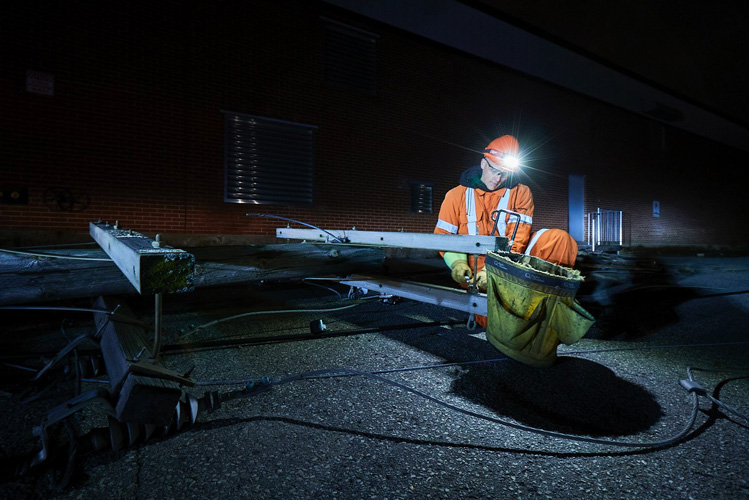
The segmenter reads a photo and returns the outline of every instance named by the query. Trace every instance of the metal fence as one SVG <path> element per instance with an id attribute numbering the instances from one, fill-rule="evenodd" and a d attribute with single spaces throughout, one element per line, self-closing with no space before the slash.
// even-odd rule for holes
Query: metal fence
<path id="1" fill-rule="evenodd" d="M 607 245 L 617 245 L 621 246 L 623 242 L 623 212 L 618 210 L 610 210 L 597 208 L 596 212 L 591 212 L 587 214 L 587 229 L 588 243 L 594 252 L 598 246 Z"/>

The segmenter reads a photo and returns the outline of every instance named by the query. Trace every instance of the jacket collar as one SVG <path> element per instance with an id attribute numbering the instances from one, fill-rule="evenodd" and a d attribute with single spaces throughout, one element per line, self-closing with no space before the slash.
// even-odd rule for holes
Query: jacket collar
<path id="1" fill-rule="evenodd" d="M 477 165 L 469 168 L 462 172 L 460 179 L 460 185 L 463 186 L 472 188 L 487 192 L 492 192 L 481 180 L 482 171 L 480 165 Z M 509 178 L 501 185 L 493 191 L 497 191 L 504 188 L 510 189 L 516 186 L 520 183 L 518 178 L 516 175 L 510 174 Z"/>

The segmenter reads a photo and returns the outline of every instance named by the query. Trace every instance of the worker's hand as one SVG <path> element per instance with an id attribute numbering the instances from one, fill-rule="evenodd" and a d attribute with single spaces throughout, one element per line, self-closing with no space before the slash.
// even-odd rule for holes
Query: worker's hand
<path id="1" fill-rule="evenodd" d="M 451 276 L 454 281 L 460 284 L 466 284 L 466 276 L 470 279 L 472 276 L 472 272 L 466 260 L 456 260 L 451 267 Z"/>
<path id="2" fill-rule="evenodd" d="M 486 292 L 488 284 L 487 283 L 487 275 L 486 268 L 482 268 L 477 274 L 476 278 L 478 289 L 482 292 Z"/>

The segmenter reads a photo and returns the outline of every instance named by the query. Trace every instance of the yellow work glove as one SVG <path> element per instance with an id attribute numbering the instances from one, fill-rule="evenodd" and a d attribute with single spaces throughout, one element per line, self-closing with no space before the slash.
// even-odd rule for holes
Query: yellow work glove
<path id="1" fill-rule="evenodd" d="M 487 275 L 486 268 L 482 268 L 477 274 L 476 278 L 478 289 L 482 292 L 486 292 L 487 288 Z"/>
<path id="2" fill-rule="evenodd" d="M 466 275 L 470 279 L 472 276 L 472 272 L 466 260 L 457 260 L 452 263 L 451 268 L 452 269 L 451 274 L 452 279 L 457 283 L 462 284 L 466 284 Z"/>

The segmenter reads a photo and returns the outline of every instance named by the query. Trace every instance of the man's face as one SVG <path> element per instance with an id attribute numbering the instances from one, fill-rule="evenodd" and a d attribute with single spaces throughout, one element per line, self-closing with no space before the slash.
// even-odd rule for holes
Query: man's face
<path id="1" fill-rule="evenodd" d="M 490 164 L 488 160 L 482 158 L 481 165 L 482 173 L 481 180 L 488 189 L 493 191 L 499 187 L 506 179 L 508 174 L 505 172 L 496 168 Z"/>

